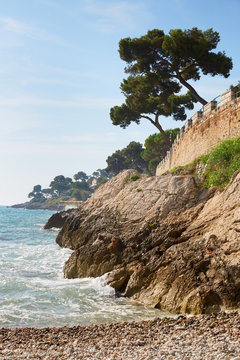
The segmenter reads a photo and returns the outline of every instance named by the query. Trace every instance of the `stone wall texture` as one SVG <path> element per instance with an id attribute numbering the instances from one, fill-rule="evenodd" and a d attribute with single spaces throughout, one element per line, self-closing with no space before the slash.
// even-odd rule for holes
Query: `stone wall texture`
<path id="1" fill-rule="evenodd" d="M 159 176 L 167 171 L 176 167 L 177 166 L 183 166 L 190 163 L 200 156 L 201 156 L 207 153 L 222 140 L 229 139 L 240 135 L 240 97 L 224 103 L 222 101 L 222 105 L 208 112 L 194 122 L 193 121 L 191 126 L 185 126 L 185 130 L 175 143 L 174 143 L 172 148 L 166 157 L 158 166 L 156 171 L 156 175 Z"/>

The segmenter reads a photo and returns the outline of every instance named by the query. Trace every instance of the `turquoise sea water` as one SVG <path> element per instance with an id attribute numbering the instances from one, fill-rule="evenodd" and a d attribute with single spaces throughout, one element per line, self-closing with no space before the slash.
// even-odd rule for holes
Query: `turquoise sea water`
<path id="1" fill-rule="evenodd" d="M 43 230 L 42 227 L 53 212 L 44 210 L 29 210 L 8 208 L 0 206 L 0 327 L 21 327 L 68 326 L 82 324 L 150 319 L 159 316 L 167 316 L 158 310 L 148 309 L 141 305 L 128 299 L 115 297 L 114 290 L 105 284 L 104 276 L 100 278 L 76 279 L 71 280 L 63 278 L 62 268 L 64 263 L 71 254 L 71 250 L 60 248 L 55 241 L 57 232 L 52 230 Z"/>

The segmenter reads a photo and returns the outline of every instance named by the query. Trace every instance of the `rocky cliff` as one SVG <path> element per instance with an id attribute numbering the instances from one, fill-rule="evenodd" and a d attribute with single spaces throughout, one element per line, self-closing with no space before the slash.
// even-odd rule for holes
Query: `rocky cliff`
<path id="1" fill-rule="evenodd" d="M 170 174 L 156 177 L 136 176 L 134 170 L 126 170 L 100 187 L 94 194 L 81 208 L 69 215 L 57 238 L 57 243 L 61 246 L 70 248 L 74 250 L 64 267 L 64 275 L 69 278 L 97 276 L 108 273 L 107 282 L 123 295 L 136 299 L 147 305 L 175 312 L 198 314 L 240 307 L 240 194 L 240 172 L 236 173 L 231 182 L 224 191 L 204 189 L 197 178 L 189 175 L 183 176 L 174 176 Z"/>

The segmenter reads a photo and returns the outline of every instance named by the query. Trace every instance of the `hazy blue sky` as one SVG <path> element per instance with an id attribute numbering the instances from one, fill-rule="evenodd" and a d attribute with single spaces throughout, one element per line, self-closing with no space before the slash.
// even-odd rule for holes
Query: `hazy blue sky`
<path id="1" fill-rule="evenodd" d="M 167 32 L 173 28 L 191 28 L 196 26 L 203 30 L 211 27 L 220 33 L 221 41 L 218 50 L 225 50 L 227 55 L 232 57 L 234 65 L 230 78 L 217 77 L 213 78 L 204 77 L 195 85 L 202 97 L 210 100 L 228 88 L 230 84 L 238 84 L 240 70 L 239 27 L 240 0 L 219 1 L 173 0 L 134 0 L 128 1 L 122 0 L 0 0 L 0 167 L 1 171 L 0 186 L 0 204 L 10 204 L 26 201 L 28 194 L 37 183 L 47 188 L 51 180 L 57 175 L 72 176 L 81 169 L 90 175 L 95 169 L 106 167 L 106 158 L 116 150 L 124 147 L 132 140 L 143 142 L 146 137 L 155 131 L 154 127 L 143 122 L 139 125 L 132 125 L 125 130 L 112 125 L 109 116 L 109 107 L 122 104 L 123 98 L 118 87 L 124 75 L 124 62 L 120 60 L 118 53 L 118 41 L 125 36 L 137 37 L 145 34 L 149 29 L 158 28 Z M 183 125 L 167 119 L 161 119 L 164 129 Z"/>

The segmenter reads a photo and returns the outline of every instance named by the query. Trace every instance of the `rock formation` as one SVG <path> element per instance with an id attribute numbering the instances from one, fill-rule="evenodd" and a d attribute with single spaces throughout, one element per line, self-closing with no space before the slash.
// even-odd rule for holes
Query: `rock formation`
<path id="1" fill-rule="evenodd" d="M 66 220 L 69 215 L 70 214 L 75 212 L 75 209 L 68 209 L 70 210 L 66 210 L 58 212 L 52 215 L 47 222 L 44 227 L 44 229 L 61 228 L 62 228 Z"/>
<path id="2" fill-rule="evenodd" d="M 57 238 L 57 243 L 61 246 L 70 248 L 74 250 L 64 267 L 64 273 L 67 278 L 86 277 L 96 277 L 108 273 L 107 282 L 123 295 L 136 299 L 149 306 L 176 312 L 198 314 L 239 307 L 240 303 L 240 185 L 240 172 L 236 173 L 228 187 L 223 191 L 213 189 L 207 190 L 202 187 L 200 180 L 190 175 L 182 176 L 165 175 L 156 177 L 148 177 L 144 175 L 132 176 L 137 173 L 132 170 L 126 170 L 102 185 L 87 202 L 67 218 Z"/>

